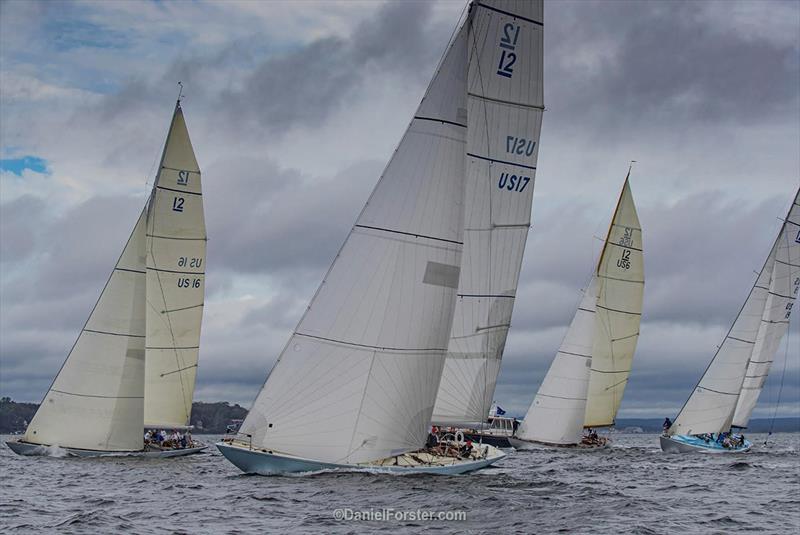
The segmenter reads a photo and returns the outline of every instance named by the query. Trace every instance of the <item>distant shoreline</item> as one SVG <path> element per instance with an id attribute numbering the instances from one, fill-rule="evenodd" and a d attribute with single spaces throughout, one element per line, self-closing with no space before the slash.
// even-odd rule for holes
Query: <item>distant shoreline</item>
<path id="1" fill-rule="evenodd" d="M 227 427 L 244 419 L 248 411 L 237 404 L 232 405 L 228 402 L 209 402 L 195 401 L 192 406 L 191 423 L 194 427 L 194 434 L 225 434 Z M 38 408 L 38 404 L 32 403 L 16 402 L 4 396 L 0 401 L 0 434 L 23 433 Z M 774 420 L 767 418 L 752 419 L 745 433 L 768 433 L 771 427 L 774 433 L 800 433 L 800 417 L 781 417 Z M 662 431 L 663 418 L 619 418 L 612 430 L 617 433 L 658 433 Z"/>

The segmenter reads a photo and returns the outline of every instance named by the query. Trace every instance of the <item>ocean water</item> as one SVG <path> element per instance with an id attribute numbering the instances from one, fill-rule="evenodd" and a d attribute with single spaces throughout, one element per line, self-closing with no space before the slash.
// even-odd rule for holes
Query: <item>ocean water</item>
<path id="1" fill-rule="evenodd" d="M 336 472 L 290 477 L 244 476 L 212 447 L 204 454 L 176 459 L 149 460 L 123 457 L 98 459 L 16 457 L 4 444 L 0 449 L 0 533 L 142 533 L 241 533 L 631 533 L 658 534 L 765 533 L 796 534 L 800 532 L 800 434 L 774 434 L 768 447 L 762 447 L 764 435 L 747 436 L 757 445 L 751 453 L 719 456 L 662 454 L 655 434 L 616 434 L 612 449 L 590 452 L 543 450 L 514 452 L 495 467 L 464 476 L 399 476 Z M 198 437 L 210 444 L 214 437 Z"/>

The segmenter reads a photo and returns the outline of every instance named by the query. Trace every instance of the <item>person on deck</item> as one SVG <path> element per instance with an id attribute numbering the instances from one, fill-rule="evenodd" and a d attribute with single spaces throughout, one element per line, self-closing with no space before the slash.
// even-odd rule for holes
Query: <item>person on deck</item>
<path id="1" fill-rule="evenodd" d="M 664 422 L 662 426 L 663 432 L 666 434 L 669 429 L 672 425 L 672 422 L 669 417 L 665 418 Z"/>

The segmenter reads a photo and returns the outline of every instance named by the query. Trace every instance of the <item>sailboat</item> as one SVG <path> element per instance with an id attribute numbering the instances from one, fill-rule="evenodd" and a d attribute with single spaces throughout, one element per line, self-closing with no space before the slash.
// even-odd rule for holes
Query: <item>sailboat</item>
<path id="1" fill-rule="evenodd" d="M 662 451 L 679 453 L 686 452 L 728 453 L 749 451 L 753 444 L 741 435 L 732 432 L 734 428 L 745 429 L 767 377 L 774 356 L 789 325 L 792 308 L 800 286 L 800 188 L 783 222 L 768 256 L 746 300 L 729 331 L 694 390 L 675 419 L 660 438 Z"/>
<path id="2" fill-rule="evenodd" d="M 459 441 L 436 445 L 431 442 L 430 424 L 463 277 L 478 275 L 469 265 L 487 265 L 486 250 L 470 244 L 474 240 L 492 239 L 516 247 L 528 228 L 529 193 L 542 110 L 542 1 L 485 0 L 473 3 L 447 50 L 405 134 L 306 311 L 267 378 L 238 435 L 216 445 L 225 457 L 245 473 L 272 474 L 337 469 L 408 473 L 458 474 L 485 467 L 506 455 L 488 444 L 476 447 Z M 525 229 L 498 235 L 472 231 L 472 223 L 487 220 L 498 226 L 525 224 Z M 482 301 L 486 318 L 494 301 Z"/>
<path id="3" fill-rule="evenodd" d="M 542 445 L 549 446 L 600 447 L 608 445 L 607 441 L 591 432 L 589 437 L 582 436 L 583 428 L 595 428 L 613 425 L 628 380 L 639 335 L 644 285 L 642 233 L 629 182 L 630 169 L 619 197 L 597 266 L 560 347 L 523 421 L 510 441 L 515 448 L 527 449 Z"/>
<path id="4" fill-rule="evenodd" d="M 144 208 L 86 323 L 21 439 L 6 443 L 16 453 L 26 455 L 47 455 L 59 448 L 74 456 L 137 455 L 152 457 L 175 457 L 200 451 L 206 447 L 196 442 L 177 447 L 144 443 L 145 428 L 188 430 L 197 367 L 203 307 L 206 240 L 200 174 L 178 97 L 155 182 Z"/>

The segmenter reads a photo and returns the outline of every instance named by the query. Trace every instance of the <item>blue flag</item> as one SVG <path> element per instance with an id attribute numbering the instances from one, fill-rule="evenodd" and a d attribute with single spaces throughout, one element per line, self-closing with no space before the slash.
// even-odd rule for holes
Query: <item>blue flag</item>
<path id="1" fill-rule="evenodd" d="M 506 411 L 502 409 L 502 408 L 498 405 L 497 404 L 495 414 L 499 416 L 505 415 L 506 413 Z"/>

